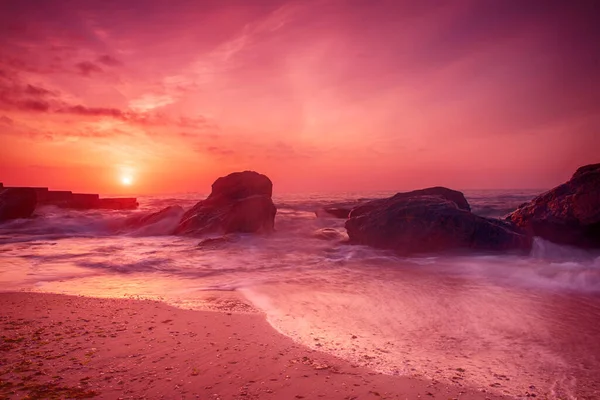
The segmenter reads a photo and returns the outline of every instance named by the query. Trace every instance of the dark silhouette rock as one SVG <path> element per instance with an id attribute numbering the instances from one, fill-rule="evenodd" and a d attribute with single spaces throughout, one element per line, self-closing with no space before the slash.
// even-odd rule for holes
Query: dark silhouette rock
<path id="1" fill-rule="evenodd" d="M 221 233 L 225 234 L 234 232 L 249 233 L 260 233 L 273 231 L 276 208 L 272 201 L 272 183 L 268 177 L 253 171 L 235 172 L 219 179 L 212 184 L 212 192 L 206 200 L 201 201 L 185 213 L 175 231 L 176 234 L 187 234 L 200 235 L 212 233 Z"/>
<path id="2" fill-rule="evenodd" d="M 392 204 L 400 200 L 413 197 L 424 196 L 434 196 L 453 202 L 458 208 L 469 212 L 471 209 L 469 204 L 462 192 L 457 191 L 443 187 L 432 187 L 406 192 L 398 193 L 390 198 L 372 200 L 357 207 L 352 209 L 349 218 L 358 216 L 368 212 L 374 209 L 379 208 L 387 204 Z"/>
<path id="3" fill-rule="evenodd" d="M 586 248 L 600 248 L 600 164 L 593 164 L 581 167 L 577 170 L 569 181 L 553 189 L 538 196 L 531 201 L 522 205 L 516 210 L 507 216 L 507 220 L 526 230 L 531 234 L 559 244 L 571 245 Z"/>
<path id="4" fill-rule="evenodd" d="M 253 171 L 245 171 L 232 173 L 224 177 L 218 178 L 212 185 L 212 191 L 207 200 L 213 198 L 222 197 L 231 200 L 237 200 L 258 195 L 266 196 L 272 198 L 272 183 L 268 177 Z"/>
<path id="5" fill-rule="evenodd" d="M 31 217 L 35 209 L 37 201 L 36 191 L 31 188 L 9 188 L 1 191 L 0 194 L 0 222 L 14 219 Z"/>
<path id="6" fill-rule="evenodd" d="M 351 243 L 367 245 L 379 248 L 391 249 L 401 254 L 426 253 L 430 252 L 469 249 L 484 251 L 506 251 L 510 250 L 529 251 L 532 243 L 531 238 L 507 222 L 478 216 L 467 210 L 463 196 L 454 196 L 457 192 L 446 189 L 433 191 L 436 195 L 427 195 L 427 190 L 399 194 L 387 199 L 376 200 L 365 204 L 352 211 L 350 217 L 345 224 Z"/>

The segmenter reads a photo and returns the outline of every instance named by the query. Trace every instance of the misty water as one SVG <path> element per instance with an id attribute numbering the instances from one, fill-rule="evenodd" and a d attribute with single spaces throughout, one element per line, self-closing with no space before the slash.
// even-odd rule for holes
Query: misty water
<path id="1" fill-rule="evenodd" d="M 198 248 L 199 239 L 166 235 L 178 221 L 165 221 L 133 231 L 126 228 L 125 220 L 133 214 L 155 211 L 176 203 L 187 208 L 206 196 L 197 193 L 183 196 L 141 198 L 139 211 L 77 211 L 43 207 L 35 219 L 14 221 L 0 225 L 0 290 L 27 290 L 107 297 L 156 298 L 178 307 L 206 309 L 221 301 L 215 292 L 235 293 L 266 316 L 273 328 L 301 343 L 387 374 L 415 375 L 521 397 L 531 393 L 552 398 L 591 398 L 600 388 L 600 287 L 600 254 L 556 245 L 536 238 L 531 255 L 494 254 L 398 256 L 391 252 L 346 244 L 342 219 L 317 218 L 314 211 L 326 204 L 357 199 L 383 197 L 391 193 L 356 193 L 337 195 L 299 195 L 274 197 L 277 206 L 276 233 L 266 236 L 241 235 Z M 499 218 L 531 198 L 540 191 L 474 191 L 465 193 L 475 214 Z M 330 229 L 327 239 L 319 234 L 325 227 Z"/>

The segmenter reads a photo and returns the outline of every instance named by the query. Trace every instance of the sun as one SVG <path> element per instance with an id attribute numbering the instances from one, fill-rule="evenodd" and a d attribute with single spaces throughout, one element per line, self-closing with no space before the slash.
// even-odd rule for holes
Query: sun
<path id="1" fill-rule="evenodd" d="M 133 182 L 133 181 L 132 177 L 128 175 L 125 175 L 121 177 L 121 183 L 126 186 L 130 186 Z"/>

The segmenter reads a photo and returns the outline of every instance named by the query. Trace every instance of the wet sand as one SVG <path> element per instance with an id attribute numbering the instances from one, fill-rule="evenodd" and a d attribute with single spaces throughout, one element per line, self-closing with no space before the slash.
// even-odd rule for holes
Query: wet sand
<path id="1" fill-rule="evenodd" d="M 110 299 L 20 292 L 0 294 L 0 398 L 22 398 L 175 399 L 414 399 L 423 398 L 452 399 L 502 399 L 488 391 L 411 377 L 383 375 L 324 353 L 307 348 L 278 333 L 266 322 L 265 317 L 231 298 L 219 303 L 218 311 L 189 311 L 172 307 L 160 302 L 146 300 Z"/>

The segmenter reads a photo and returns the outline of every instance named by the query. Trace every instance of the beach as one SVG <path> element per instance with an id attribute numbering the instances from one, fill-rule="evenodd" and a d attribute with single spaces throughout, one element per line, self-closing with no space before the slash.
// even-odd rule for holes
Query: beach
<path id="1" fill-rule="evenodd" d="M 15 292 L 0 294 L 0 329 L 2 340 L 0 351 L 0 398 L 17 398 L 182 399 L 405 399 L 429 398 L 450 399 L 499 399 L 496 395 L 457 384 L 449 385 L 416 377 L 390 376 L 376 373 L 325 353 L 307 348 L 278 333 L 269 326 L 262 314 L 248 307 L 243 313 L 230 299 L 231 311 L 222 306 L 220 311 L 191 311 L 174 308 L 156 301 L 125 299 L 107 299 L 49 294 Z"/>
<path id="2" fill-rule="evenodd" d="M 376 393 L 393 398 L 416 398 L 431 393 L 438 398 L 466 398 L 462 391 L 476 398 L 507 396 L 511 398 L 594 399 L 600 397 L 600 344 L 600 254 L 535 238 L 530 254 L 468 252 L 464 254 L 435 253 L 405 257 L 383 249 L 347 244 L 343 219 L 316 216 L 314 211 L 334 202 L 348 202 L 354 198 L 383 196 L 367 193 L 363 195 L 323 196 L 285 196 L 279 197 L 276 230 L 269 235 L 233 234 L 214 240 L 169 234 L 176 220 L 168 219 L 140 228 L 129 227 L 128 221 L 176 204 L 191 207 L 200 193 L 178 198 L 159 196 L 140 199 L 140 210 L 67 210 L 50 207 L 40 207 L 35 218 L 11 221 L 0 226 L 0 280 L 3 395 L 13 392 L 20 383 L 32 389 L 81 388 L 80 397 L 90 390 L 102 398 L 196 398 L 250 398 L 318 398 L 371 398 Z M 476 213 L 499 217 L 530 197 L 532 192 L 468 192 L 469 202 Z M 10 396 L 24 399 L 24 391 Z M 38 386 L 53 381 L 53 387 Z"/>

